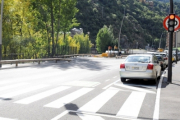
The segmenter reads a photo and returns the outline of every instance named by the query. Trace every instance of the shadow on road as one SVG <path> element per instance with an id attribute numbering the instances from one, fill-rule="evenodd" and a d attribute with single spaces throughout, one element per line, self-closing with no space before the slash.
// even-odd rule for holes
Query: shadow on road
<path id="1" fill-rule="evenodd" d="M 3 69 L 15 69 L 28 67 L 37 68 L 41 68 L 52 67 L 64 70 L 66 70 L 74 68 L 74 67 L 83 69 L 96 70 L 108 69 L 108 64 L 107 66 L 105 65 L 101 65 L 102 61 L 98 61 L 86 58 L 70 58 L 73 60 L 69 62 L 65 61 L 58 61 L 56 64 L 55 61 L 53 61 L 41 62 L 40 65 L 36 62 L 28 64 L 26 63 L 19 64 L 18 67 L 14 67 L 15 65 L 16 64 L 12 64 L 12 68 L 11 66 L 6 68 L 0 68 Z"/>
<path id="2" fill-rule="evenodd" d="M 11 98 L 4 98 L 0 97 L 0 100 L 8 101 L 13 99 Z"/>

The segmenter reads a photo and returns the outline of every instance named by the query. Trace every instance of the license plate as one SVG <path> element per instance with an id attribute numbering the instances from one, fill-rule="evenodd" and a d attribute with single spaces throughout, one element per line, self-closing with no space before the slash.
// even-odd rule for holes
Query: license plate
<path id="1" fill-rule="evenodd" d="M 139 70 L 139 67 L 132 67 L 133 70 Z"/>

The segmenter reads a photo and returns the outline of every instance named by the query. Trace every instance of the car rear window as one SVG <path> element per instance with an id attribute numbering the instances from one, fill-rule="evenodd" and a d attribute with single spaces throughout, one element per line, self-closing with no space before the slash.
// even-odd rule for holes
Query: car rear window
<path id="1" fill-rule="evenodd" d="M 149 63 L 150 62 L 150 58 L 152 57 L 148 56 L 128 56 L 126 60 L 124 61 L 127 62 L 136 62 Z"/>
<path id="2" fill-rule="evenodd" d="M 156 56 L 158 60 L 162 60 L 161 56 Z"/>

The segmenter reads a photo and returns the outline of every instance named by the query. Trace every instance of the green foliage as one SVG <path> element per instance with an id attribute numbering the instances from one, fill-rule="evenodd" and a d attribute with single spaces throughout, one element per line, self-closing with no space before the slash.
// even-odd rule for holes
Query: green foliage
<path id="1" fill-rule="evenodd" d="M 78 0 L 77 7 L 79 11 L 76 15 L 77 20 L 81 23 L 79 27 L 83 28 L 85 33 L 89 31 L 91 33 L 90 37 L 92 41 L 93 44 L 95 44 L 96 37 L 99 30 L 105 25 L 110 26 L 108 25 L 112 25 L 114 31 L 113 32 L 115 39 L 118 39 L 119 35 L 120 27 L 123 16 L 125 11 L 125 16 L 126 16 L 123 22 L 121 34 L 121 40 L 122 38 L 121 44 L 122 48 L 136 48 L 136 44 L 133 43 L 139 42 L 139 47 L 143 48 L 148 44 L 152 45 L 152 44 L 158 47 L 158 42 L 154 43 L 154 39 L 159 39 L 161 35 L 165 30 L 162 24 L 163 20 L 169 12 L 169 5 L 168 3 L 164 3 L 153 0 L 155 6 L 151 6 L 147 3 L 140 3 L 139 0 L 113 0 L 110 2 L 107 0 L 98 0 L 94 1 L 94 0 L 89 1 L 85 0 Z M 176 14 L 180 16 L 180 3 L 175 3 L 174 6 L 176 10 Z M 162 46 L 166 46 L 165 45 L 166 42 L 162 41 Z M 162 39 L 163 40 L 165 39 L 165 35 Z M 127 35 L 127 38 L 123 37 Z"/>
<path id="2" fill-rule="evenodd" d="M 105 26 L 104 27 L 100 29 L 97 35 L 96 42 L 97 50 L 102 53 L 103 52 L 105 52 L 108 48 L 108 46 L 111 46 L 113 44 L 114 38 L 111 27 L 107 28 L 109 27 Z"/>

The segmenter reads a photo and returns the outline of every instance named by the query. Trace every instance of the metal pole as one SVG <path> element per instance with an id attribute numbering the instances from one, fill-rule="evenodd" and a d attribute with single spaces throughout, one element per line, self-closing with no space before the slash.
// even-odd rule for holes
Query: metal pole
<path id="1" fill-rule="evenodd" d="M 169 32 L 169 50 L 168 55 L 169 53 L 168 60 L 168 82 L 171 83 L 172 83 L 172 46 L 173 36 L 173 32 Z M 170 0 L 170 13 L 174 13 L 173 8 L 173 0 Z"/>
<path id="2" fill-rule="evenodd" d="M 178 55 L 177 44 L 177 35 L 176 37 L 177 32 L 175 32 L 175 36 L 176 44 L 176 65 L 178 60 L 178 56 L 177 53 Z"/>
<path id="3" fill-rule="evenodd" d="M 159 44 L 159 49 L 161 45 L 161 41 L 163 33 L 162 32 Z"/>
<path id="4" fill-rule="evenodd" d="M 2 27 L 3 13 L 3 6 L 4 0 L 2 0 L 1 3 L 1 14 L 0 27 L 0 62 L 2 59 Z M 0 69 L 2 66 L 2 64 L 0 64 Z"/>
<path id="5" fill-rule="evenodd" d="M 122 20 L 121 23 L 119 35 L 118 44 L 118 50 L 120 47 L 120 38 L 121 30 L 123 23 L 123 22 L 125 15 L 125 7 L 124 9 L 124 15 Z"/>

